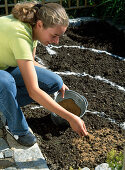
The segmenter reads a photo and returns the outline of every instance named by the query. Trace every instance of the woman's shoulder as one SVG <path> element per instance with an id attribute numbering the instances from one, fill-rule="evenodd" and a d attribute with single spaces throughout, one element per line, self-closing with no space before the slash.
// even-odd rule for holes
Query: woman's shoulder
<path id="1" fill-rule="evenodd" d="M 12 14 L 10 15 L 0 17 L 0 27 L 3 27 L 7 29 L 5 30 L 8 30 L 11 34 L 16 36 L 17 35 L 24 35 L 29 37 L 29 39 L 32 35 L 32 26 L 31 28 L 30 24 L 25 23 L 18 20 L 19 19 L 14 18 L 14 17 Z"/>
<path id="2" fill-rule="evenodd" d="M 9 22 L 13 22 L 11 21 L 16 20 L 11 13 L 10 15 L 2 16 L 0 18 L 1 21 Z"/>

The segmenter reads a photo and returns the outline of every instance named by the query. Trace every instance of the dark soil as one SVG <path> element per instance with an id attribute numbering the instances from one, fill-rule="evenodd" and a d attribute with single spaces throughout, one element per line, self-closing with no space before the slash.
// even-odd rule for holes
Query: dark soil
<path id="1" fill-rule="evenodd" d="M 69 127 L 56 127 L 51 120 L 50 112 L 43 108 L 31 109 L 31 107 L 38 104 L 35 103 L 22 108 L 26 117 L 30 127 L 38 138 L 38 144 L 47 162 L 48 166 L 51 170 L 60 170 L 62 169 L 67 170 L 71 167 L 75 169 L 86 167 L 86 166 L 92 170 L 99 164 L 106 162 L 107 153 L 114 149 L 118 152 L 123 151 L 124 142 L 125 142 L 123 130 L 117 125 L 124 122 L 125 122 L 125 91 L 118 89 L 116 85 L 121 86 L 125 88 L 125 61 L 113 57 L 104 53 L 97 53 L 87 49 L 71 48 L 67 48 L 61 45 L 74 46 L 83 46 L 88 48 L 92 48 L 100 50 L 104 50 L 118 56 L 125 57 L 125 52 L 124 47 L 125 41 L 124 36 L 122 31 L 119 31 L 114 27 L 104 22 L 95 21 L 83 23 L 80 27 L 71 28 L 69 27 L 65 35 L 61 39 L 59 44 L 60 48 L 54 48 L 52 49 L 58 53 L 55 55 L 50 55 L 45 48 L 39 43 L 37 51 L 37 55 L 42 58 L 47 67 L 53 71 L 59 72 L 63 72 L 67 71 L 79 73 L 87 73 L 87 76 L 61 75 L 65 83 L 70 89 L 75 91 L 86 97 L 88 101 L 88 113 L 87 111 L 83 118 L 90 136 L 81 138 Z M 110 84 L 95 78 L 95 76 L 100 76 L 114 83 L 115 83 L 114 87 Z M 110 119 L 115 120 L 117 124 L 111 122 Z M 93 112 L 97 112 L 94 115 Z"/>

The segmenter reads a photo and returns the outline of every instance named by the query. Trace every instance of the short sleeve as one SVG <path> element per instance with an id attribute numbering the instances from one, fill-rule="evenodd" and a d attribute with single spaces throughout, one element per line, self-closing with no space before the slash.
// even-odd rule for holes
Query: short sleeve
<path id="1" fill-rule="evenodd" d="M 12 35 L 9 45 L 10 43 L 10 48 L 13 53 L 14 57 L 16 60 L 19 59 L 33 60 L 33 54 L 32 56 L 34 45 L 36 45 L 36 43 L 37 42 L 33 41 L 32 36 L 32 30 L 31 26 L 28 25 L 24 23 L 19 23 L 19 24 L 15 29 L 15 33 L 13 33 L 13 37 Z"/>
<path id="2" fill-rule="evenodd" d="M 37 45 L 38 41 L 34 41 L 33 44 L 33 48 L 37 47 Z"/>
<path id="3" fill-rule="evenodd" d="M 16 59 L 20 59 L 33 60 L 32 51 L 33 53 L 33 44 L 32 40 L 22 37 L 16 37 L 15 39 L 11 40 L 10 45 L 12 51 L 15 59 L 18 60 Z"/>

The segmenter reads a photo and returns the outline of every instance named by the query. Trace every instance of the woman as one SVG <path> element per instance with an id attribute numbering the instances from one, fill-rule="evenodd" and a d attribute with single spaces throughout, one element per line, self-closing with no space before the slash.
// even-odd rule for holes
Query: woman
<path id="1" fill-rule="evenodd" d="M 35 61 L 35 55 L 37 43 L 37 40 L 41 42 L 44 45 L 52 44 L 53 43 L 58 44 L 60 36 L 64 34 L 69 24 L 67 15 L 63 7 L 58 4 L 54 3 L 49 3 L 44 5 L 36 4 L 32 2 L 28 3 L 22 3 L 16 4 L 12 11 L 12 15 L 0 17 L 0 111 L 3 113 L 7 120 L 9 131 L 14 135 L 18 135 L 18 142 L 23 145 L 28 146 L 32 146 L 36 141 L 36 137 L 29 131 L 27 122 L 20 108 L 22 106 L 29 104 L 34 100 L 47 109 L 57 114 L 68 121 L 72 129 L 77 132 L 80 136 L 87 135 L 86 128 L 84 122 L 80 118 L 66 110 L 53 100 L 53 99 L 48 95 L 60 90 L 63 98 L 65 92 L 68 88 L 63 82 L 60 76 L 44 68 Z"/>

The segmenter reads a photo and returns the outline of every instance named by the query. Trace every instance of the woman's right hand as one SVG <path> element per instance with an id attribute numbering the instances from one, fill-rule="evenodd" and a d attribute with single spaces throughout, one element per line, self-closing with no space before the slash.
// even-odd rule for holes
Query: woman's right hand
<path id="1" fill-rule="evenodd" d="M 74 115 L 72 119 L 69 120 L 69 123 L 72 129 L 79 134 L 80 137 L 88 135 L 88 133 L 86 129 L 86 127 L 84 121 L 80 118 L 78 116 Z"/>

